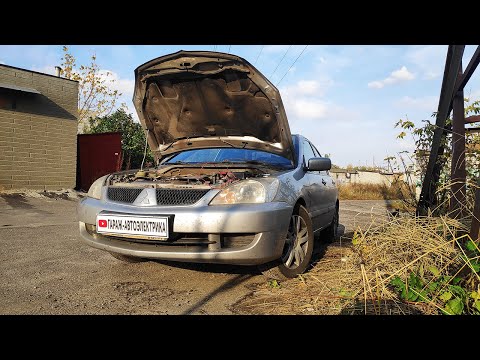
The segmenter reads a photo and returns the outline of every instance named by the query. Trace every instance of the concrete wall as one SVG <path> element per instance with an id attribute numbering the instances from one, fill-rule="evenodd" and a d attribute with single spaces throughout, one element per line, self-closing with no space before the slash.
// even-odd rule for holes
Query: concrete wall
<path id="1" fill-rule="evenodd" d="M 338 184 L 346 183 L 377 184 L 382 184 L 389 185 L 397 181 L 407 181 L 406 177 L 402 174 L 383 174 L 376 172 L 361 171 L 357 171 L 356 173 L 341 173 L 330 172 L 331 176 L 336 180 Z M 417 180 L 412 177 L 411 180 L 415 182 Z"/>
<path id="2" fill-rule="evenodd" d="M 352 175 L 352 183 L 367 183 L 382 184 L 389 185 L 396 181 L 403 179 L 403 174 L 391 174 L 393 175 L 386 174 L 382 174 L 375 172 L 358 171 L 358 174 Z"/>
<path id="3" fill-rule="evenodd" d="M 57 77 L 2 65 L 0 67 L 0 189 L 22 188 L 52 190 L 75 187 L 76 179 L 77 123 L 78 101 L 78 82 L 68 80 Z M 13 85 L 38 90 L 40 94 L 9 90 L 1 87 L 3 85 Z"/>

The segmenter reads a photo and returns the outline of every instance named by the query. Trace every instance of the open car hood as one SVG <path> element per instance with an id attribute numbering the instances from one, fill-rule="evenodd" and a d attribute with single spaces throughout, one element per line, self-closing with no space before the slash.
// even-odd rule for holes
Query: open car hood
<path id="1" fill-rule="evenodd" d="M 148 130 L 148 144 L 156 156 L 162 158 L 169 154 L 184 150 L 215 147 L 231 147 L 262 150 L 285 157 L 293 161 L 294 153 L 291 135 L 286 114 L 278 89 L 264 76 L 246 60 L 237 56 L 220 52 L 180 51 L 175 53 L 154 59 L 135 69 L 135 85 L 133 101 L 142 126 Z"/>

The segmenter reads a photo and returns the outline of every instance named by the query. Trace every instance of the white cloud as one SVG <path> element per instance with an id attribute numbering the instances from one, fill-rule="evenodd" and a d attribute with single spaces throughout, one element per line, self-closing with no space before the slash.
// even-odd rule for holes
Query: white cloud
<path id="1" fill-rule="evenodd" d="M 389 83 L 393 83 L 397 81 L 409 80 L 413 80 L 415 78 L 414 74 L 410 73 L 406 67 L 402 65 L 401 69 L 393 71 L 390 77 L 384 80 Z"/>
<path id="2" fill-rule="evenodd" d="M 300 80 L 297 84 L 298 91 L 299 93 L 308 94 L 314 94 L 318 91 L 319 85 L 318 81 L 312 80 Z"/>
<path id="3" fill-rule="evenodd" d="M 114 74 L 113 78 L 117 81 L 113 84 L 113 87 L 123 94 L 119 97 L 119 103 L 125 103 L 128 113 L 132 113 L 133 118 L 138 121 L 138 116 L 132 101 L 135 81 L 132 79 L 120 78 L 116 73 L 112 73 Z"/>
<path id="4" fill-rule="evenodd" d="M 332 120 L 337 126 L 342 127 L 355 121 L 358 117 L 356 113 L 323 98 L 327 89 L 333 84 L 333 80 L 329 79 L 321 80 L 301 80 L 294 84 L 280 89 L 292 132 L 313 136 L 312 129 L 315 129 L 317 121 L 322 121 L 322 126 L 326 124 L 325 120 Z"/>
<path id="5" fill-rule="evenodd" d="M 5 62 L 1 60 L 0 59 L 0 64 L 5 64 Z"/>
<path id="6" fill-rule="evenodd" d="M 371 138 L 377 130 L 367 121 L 362 118 L 362 114 L 356 109 L 347 108 L 336 104 L 330 101 L 321 101 L 318 105 L 326 110 L 316 119 L 308 119 L 295 116 L 293 111 L 289 112 L 287 111 L 291 132 L 304 135 L 313 142 L 321 154 L 328 153 L 332 155 L 332 161 L 336 164 L 345 166 L 349 163 L 356 163 L 357 159 L 361 159 L 362 157 L 371 159 L 371 153 L 375 154 L 378 149 L 379 140 Z M 351 144 L 357 144 L 362 145 L 356 147 L 355 152 L 351 152 Z"/>
<path id="7" fill-rule="evenodd" d="M 434 79 L 442 75 L 446 57 L 447 49 L 447 45 L 430 45 L 426 46 L 414 46 L 408 50 L 406 55 L 406 59 L 414 64 L 422 71 L 423 75 L 422 79 Z"/>
<path id="8" fill-rule="evenodd" d="M 316 80 L 298 80 L 295 84 L 283 87 L 279 90 L 283 97 L 288 98 L 297 98 L 300 96 L 307 95 L 319 97 L 324 95 L 329 88 L 334 84 L 334 80 L 327 78 Z"/>
<path id="9" fill-rule="evenodd" d="M 295 117 L 301 119 L 319 119 L 324 118 L 327 112 L 327 107 L 326 103 L 320 100 L 313 98 L 309 99 L 305 98 L 306 99 L 299 99 L 294 101 L 290 103 L 290 109 Z"/>
<path id="10" fill-rule="evenodd" d="M 425 110 L 432 112 L 436 111 L 438 104 L 438 96 L 432 96 L 416 97 L 404 96 L 394 104 L 399 107 L 405 107 L 410 109 L 414 109 Z"/>
<path id="11" fill-rule="evenodd" d="M 379 89 L 384 87 L 386 85 L 391 85 L 400 82 L 412 80 L 415 78 L 415 75 L 409 71 L 406 67 L 407 66 L 403 66 L 399 69 L 394 71 L 386 78 L 382 80 L 378 81 L 373 81 L 368 83 L 368 87 L 371 88 L 375 88 Z"/>
<path id="12" fill-rule="evenodd" d="M 134 87 L 135 82 L 133 78 L 131 79 L 121 78 L 117 73 L 110 70 L 101 70 L 99 73 L 104 76 L 109 80 L 113 80 L 112 85 L 112 87 L 122 93 L 122 95 L 126 96 L 130 96 L 130 100 L 133 95 Z M 106 74 L 108 73 L 110 74 L 107 78 Z"/>
<path id="13" fill-rule="evenodd" d="M 31 70 L 38 72 L 52 75 L 56 75 L 55 65 L 47 65 L 40 67 L 34 65 L 34 66 L 31 67 Z"/>
<path id="14" fill-rule="evenodd" d="M 99 74 L 102 78 L 107 80 L 106 82 L 113 90 L 117 90 L 123 95 L 120 95 L 117 101 L 118 108 L 123 103 L 125 103 L 127 113 L 131 113 L 134 119 L 134 120 L 138 121 L 138 116 L 132 101 L 135 81 L 133 78 L 122 78 L 115 72 L 107 69 L 99 70 Z"/>
<path id="15" fill-rule="evenodd" d="M 57 51 L 62 48 L 58 45 L 0 45 L 0 54 L 3 62 L 5 62 L 12 66 L 33 70 L 38 71 L 46 64 L 57 64 L 60 57 Z"/>
<path id="16" fill-rule="evenodd" d="M 324 118 L 327 112 L 327 103 L 321 98 L 325 93 L 328 88 L 332 85 L 333 81 L 329 79 L 324 79 L 322 80 L 300 80 L 294 84 L 284 87 L 280 90 L 282 97 L 289 119 L 301 120 L 306 119 L 311 120 Z"/>
<path id="17" fill-rule="evenodd" d="M 376 89 L 382 88 L 384 87 L 384 83 L 381 81 L 371 81 L 373 82 L 369 82 L 368 85 L 369 88 L 378 88 Z"/>

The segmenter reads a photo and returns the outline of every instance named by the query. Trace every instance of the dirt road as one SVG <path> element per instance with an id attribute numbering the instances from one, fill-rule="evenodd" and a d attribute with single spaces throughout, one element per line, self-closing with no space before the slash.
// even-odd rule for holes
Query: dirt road
<path id="1" fill-rule="evenodd" d="M 88 247 L 80 240 L 76 218 L 76 200 L 56 198 L 35 198 L 5 194 L 0 196 L 0 272 L 2 276 L 0 283 L 0 314 L 232 314 L 231 305 L 251 292 L 252 288 L 267 280 L 253 267 L 155 262 L 129 264 L 118 261 L 105 252 Z M 342 201 L 340 208 L 342 230 L 346 232 L 353 230 L 354 224 L 368 221 L 371 212 L 386 213 L 384 201 Z"/>

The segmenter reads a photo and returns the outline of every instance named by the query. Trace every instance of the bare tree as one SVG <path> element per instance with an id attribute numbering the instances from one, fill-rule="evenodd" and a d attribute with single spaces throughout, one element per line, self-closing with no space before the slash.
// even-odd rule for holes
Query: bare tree
<path id="1" fill-rule="evenodd" d="M 79 81 L 78 106 L 78 128 L 80 133 L 86 132 L 88 125 L 88 119 L 92 117 L 108 116 L 116 107 L 119 98 L 122 94 L 117 90 L 113 89 L 115 81 L 110 72 L 106 71 L 102 71 L 96 61 L 96 55 L 92 54 L 90 64 L 86 65 L 80 65 L 77 69 L 76 57 L 72 54 L 67 46 L 63 46 L 63 54 L 61 66 L 61 74 L 64 78 Z M 120 106 L 124 107 L 125 103 Z"/>

